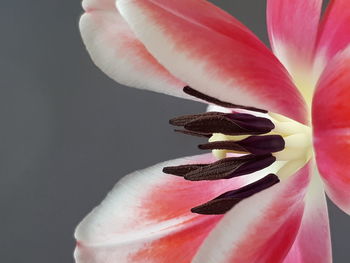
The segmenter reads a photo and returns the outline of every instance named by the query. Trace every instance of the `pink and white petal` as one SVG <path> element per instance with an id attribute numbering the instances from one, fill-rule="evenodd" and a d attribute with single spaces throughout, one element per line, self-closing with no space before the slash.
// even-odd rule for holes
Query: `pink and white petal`
<path id="1" fill-rule="evenodd" d="M 307 187 L 309 183 L 309 172 L 310 168 L 307 164 L 293 176 L 267 190 L 253 196 L 243 201 L 226 214 L 209 235 L 200 248 L 194 259 L 194 263 L 210 262 L 211 263 L 245 263 L 249 262 L 264 263 L 280 263 L 285 258 L 293 243 L 298 232 L 303 214 L 304 206 L 304 199 Z"/>
<path id="2" fill-rule="evenodd" d="M 295 119 L 301 122 L 305 122 L 305 109 L 303 99 L 283 66 L 267 47 L 251 32 L 233 17 L 207 1 L 201 0 L 118 0 L 117 6 L 121 14 L 128 23 L 137 36 L 151 53 L 175 76 L 187 83 L 193 88 L 216 98 L 236 104 L 256 107 L 280 113 Z"/>
<path id="3" fill-rule="evenodd" d="M 190 209 L 209 200 L 229 190 L 238 188 L 248 183 L 243 177 L 236 180 L 209 182 L 189 182 L 180 177 L 162 174 L 162 167 L 193 163 L 205 163 L 215 161 L 210 153 L 188 158 L 184 158 L 162 163 L 141 171 L 130 174 L 117 183 L 102 204 L 93 210 L 77 227 L 75 235 L 77 242 L 75 257 L 77 263 L 88 263 L 143 262 L 162 263 L 167 262 L 181 263 L 190 262 L 193 256 L 204 239 L 222 217 L 221 215 L 215 216 L 204 216 L 191 213 Z"/>
<path id="4" fill-rule="evenodd" d="M 82 6 L 85 11 L 88 12 L 101 10 L 99 11 L 106 11 L 116 9 L 115 5 L 116 1 L 117 0 L 83 0 L 82 2 Z"/>
<path id="5" fill-rule="evenodd" d="M 346 0 L 331 0 L 328 6 L 322 21 L 319 31 L 319 37 L 317 47 L 318 63 L 319 63 L 318 67 L 324 67 L 330 59 L 340 51 L 347 47 L 350 43 L 350 1 Z"/>
<path id="6" fill-rule="evenodd" d="M 332 254 L 330 232 L 329 226 L 328 211 L 323 185 L 319 175 L 315 172 L 312 179 L 307 193 L 305 202 L 306 204 L 302 221 L 298 234 L 294 243 L 283 263 L 308 263 L 312 262 L 323 263 L 332 263 Z"/>
<path id="7" fill-rule="evenodd" d="M 94 63 L 105 73 L 110 77 L 121 84 L 142 89 L 146 89 L 182 97 L 188 97 L 182 92 L 182 88 L 186 85 L 173 76 L 162 66 L 157 61 L 146 49 L 142 43 L 137 39 L 127 24 L 120 15 L 116 8 L 114 0 L 84 0 L 82 5 L 86 12 L 80 19 L 80 29 L 83 41 Z"/>
<path id="8" fill-rule="evenodd" d="M 317 88 L 314 99 L 312 113 L 314 136 L 314 144 L 318 168 L 325 182 L 327 194 L 341 209 L 350 215 L 350 163 L 349 161 L 350 151 L 350 59 L 350 46 L 335 56 L 324 71 Z"/>
<path id="9" fill-rule="evenodd" d="M 272 48 L 275 53 L 288 70 L 295 62 L 300 63 L 305 63 L 310 64 L 313 58 L 322 6 L 322 0 L 286 0 L 282 1 L 278 0 L 268 0 L 267 5 L 267 21 L 268 31 Z"/>
<path id="10" fill-rule="evenodd" d="M 275 54 L 288 70 L 292 76 L 296 85 L 307 98 L 311 100 L 314 85 L 317 80 L 309 73 L 312 69 L 312 65 L 314 54 L 322 5 L 322 0 L 268 0 L 267 5 L 267 22 L 269 35 L 272 48 Z"/>

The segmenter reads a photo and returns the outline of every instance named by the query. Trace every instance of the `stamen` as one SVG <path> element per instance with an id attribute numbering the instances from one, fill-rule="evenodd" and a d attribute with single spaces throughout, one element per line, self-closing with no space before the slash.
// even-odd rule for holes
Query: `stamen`
<path id="1" fill-rule="evenodd" d="M 307 162 L 312 157 L 312 137 L 310 128 L 293 120 L 280 115 L 252 107 L 237 105 L 222 101 L 204 94 L 187 86 L 183 89 L 185 93 L 206 101 L 229 109 L 225 112 L 209 112 L 201 114 L 186 115 L 171 119 L 170 124 L 184 128 L 175 130 L 184 134 L 208 138 L 209 143 L 198 145 L 201 150 L 212 150 L 215 157 L 220 160 L 213 163 L 201 164 L 190 164 L 164 168 L 163 173 L 180 176 L 189 181 L 218 180 L 223 180 L 250 174 L 264 169 L 277 162 L 273 169 L 277 171 L 277 175 L 270 174 L 255 182 L 238 189 L 224 193 L 208 202 L 191 209 L 193 213 L 213 215 L 225 213 L 242 200 L 268 188 L 289 177 Z M 231 153 L 241 153 L 245 155 L 237 157 L 232 157 Z M 238 108 L 248 110 L 248 113 L 238 112 Z M 261 112 L 253 115 L 249 111 Z"/>
<path id="2" fill-rule="evenodd" d="M 269 166 L 275 162 L 276 158 L 269 154 L 266 155 L 247 155 L 238 157 L 234 157 L 226 158 L 210 164 L 200 165 L 184 165 L 173 167 L 165 167 L 162 171 L 166 173 L 182 176 L 187 180 L 193 181 L 210 180 L 228 179 L 252 173 L 263 169 Z"/>
<path id="3" fill-rule="evenodd" d="M 229 135 L 244 135 L 253 134 L 255 135 L 268 133 L 275 128 L 274 124 L 269 119 L 265 118 L 257 117 L 252 115 L 241 113 L 229 113 L 211 112 L 206 113 L 194 115 L 187 115 L 171 119 L 170 124 L 177 126 L 183 126 L 187 130 L 192 132 L 209 134 L 216 133 L 221 133 Z"/>
<path id="4" fill-rule="evenodd" d="M 273 174 L 269 174 L 263 178 L 251 184 L 245 186 L 239 189 L 227 192 L 206 203 L 191 209 L 191 212 L 199 214 L 211 215 L 220 214 L 224 214 L 241 201 L 253 195 L 266 189 L 271 187 L 276 184 L 280 181 L 277 176 Z"/>
<path id="5" fill-rule="evenodd" d="M 251 136 L 243 140 L 239 141 L 218 141 L 212 142 L 205 144 L 199 145 L 199 148 L 203 150 L 221 150 L 219 149 L 229 150 L 246 153 L 259 154 L 264 154 L 278 152 L 283 150 L 285 146 L 285 143 L 282 136 L 278 135 L 268 135 L 264 136 Z"/>
<path id="6" fill-rule="evenodd" d="M 184 176 L 192 171 L 196 170 L 202 167 L 207 166 L 207 164 L 191 164 L 187 165 L 183 165 L 170 167 L 164 167 L 163 169 L 163 173 L 170 174 L 178 176 Z"/>
<path id="7" fill-rule="evenodd" d="M 169 121 L 170 124 L 176 126 L 185 126 L 186 124 L 198 119 L 202 117 L 216 116 L 220 116 L 225 114 L 218 112 L 205 112 L 207 113 L 189 115 L 185 115 L 174 118 L 170 120 Z"/>
<path id="8" fill-rule="evenodd" d="M 184 92 L 189 95 L 208 102 L 211 103 L 227 108 L 237 108 L 249 110 L 258 112 L 267 113 L 267 111 L 265 110 L 253 107 L 249 107 L 240 105 L 234 104 L 227 102 L 222 101 L 218 99 L 211 97 L 196 90 L 188 86 L 187 86 L 183 88 L 183 90 Z"/>
<path id="9" fill-rule="evenodd" d="M 310 150 L 312 149 L 312 139 L 311 135 L 308 133 L 297 133 L 299 134 L 295 134 L 285 137 L 284 136 L 285 146 L 285 150 L 275 154 L 276 157 L 280 160 L 292 160 L 302 158 L 308 159 L 311 157 L 312 153 Z"/>
<path id="10" fill-rule="evenodd" d="M 204 137 L 209 138 L 213 135 L 210 133 L 205 133 L 190 131 L 184 130 L 180 130 L 176 129 L 173 131 L 187 135 L 195 136 L 200 137 Z"/>

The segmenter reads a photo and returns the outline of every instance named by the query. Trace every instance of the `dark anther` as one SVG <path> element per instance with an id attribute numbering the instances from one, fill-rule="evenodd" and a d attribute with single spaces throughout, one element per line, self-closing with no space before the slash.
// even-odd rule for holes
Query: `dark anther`
<path id="1" fill-rule="evenodd" d="M 193 213 L 209 215 L 224 214 L 241 201 L 253 195 L 266 189 L 271 187 L 281 181 L 279 179 L 275 174 L 269 174 L 263 178 L 251 184 L 245 186 L 239 189 L 227 192 L 206 203 L 191 209 Z"/>
<path id="2" fill-rule="evenodd" d="M 192 164 L 188 165 L 184 165 L 169 167 L 165 167 L 163 168 L 163 172 L 167 174 L 170 174 L 178 176 L 184 176 L 188 173 L 192 171 L 200 168 L 204 166 L 206 166 L 206 164 Z"/>
<path id="3" fill-rule="evenodd" d="M 172 167 L 166 167 L 162 170 L 166 173 L 175 175 L 182 176 L 187 180 L 194 181 L 227 179 L 248 174 L 261 170 L 269 166 L 275 162 L 276 158 L 270 154 L 264 155 L 248 155 L 237 157 L 232 157 L 226 158 L 210 164 L 205 164 L 184 165 Z"/>
<path id="4" fill-rule="evenodd" d="M 212 133 L 205 133 L 190 131 L 184 130 L 180 130 L 176 129 L 173 131 L 187 135 L 195 136 L 200 137 L 210 138 L 212 135 Z"/>
<path id="5" fill-rule="evenodd" d="M 198 91 L 188 86 L 187 86 L 183 88 L 183 90 L 184 92 L 189 95 L 200 99 L 205 101 L 211 103 L 227 108 L 237 108 L 249 110 L 258 112 L 267 113 L 267 111 L 265 110 L 253 107 L 249 107 L 240 105 L 234 104 L 227 102 L 225 102 L 209 96 Z"/>
<path id="6" fill-rule="evenodd" d="M 267 133 L 274 129 L 275 127 L 271 120 L 266 118 L 258 117 L 249 114 L 239 113 L 229 113 L 211 112 L 206 113 L 194 115 L 187 115 L 175 118 L 170 120 L 170 124 L 177 126 L 183 126 L 186 130 L 197 133 L 208 134 L 217 133 L 221 133 L 229 135 L 242 135 L 255 134 L 253 135 L 263 134 Z"/>
<path id="7" fill-rule="evenodd" d="M 216 116 L 220 116 L 224 115 L 224 113 L 218 112 L 205 112 L 207 113 L 189 115 L 185 115 L 173 118 L 174 119 L 169 120 L 169 122 L 171 125 L 178 126 L 184 126 L 188 123 L 192 121 L 196 120 L 202 117 Z"/>
<path id="8" fill-rule="evenodd" d="M 243 140 L 239 141 L 218 141 L 205 144 L 199 145 L 199 148 L 203 150 L 211 150 L 218 149 L 218 150 L 222 149 L 255 154 L 259 155 L 260 154 L 264 154 L 282 151 L 285 146 L 285 142 L 282 136 L 278 135 L 268 135 L 264 136 L 251 136 Z"/>

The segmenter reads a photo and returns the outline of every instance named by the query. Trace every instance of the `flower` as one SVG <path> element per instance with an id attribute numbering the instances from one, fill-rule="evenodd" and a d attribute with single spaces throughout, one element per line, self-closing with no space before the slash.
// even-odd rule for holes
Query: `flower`
<path id="1" fill-rule="evenodd" d="M 175 118 L 170 123 L 184 128 L 183 133 L 210 137 L 208 144 L 202 145 L 202 149 L 214 149 L 213 154 L 207 154 L 170 161 L 128 175 L 117 184 L 100 206 L 94 209 L 78 226 L 76 232 L 77 245 L 75 253 L 76 263 L 140 262 L 182 262 L 207 263 L 242 262 L 327 263 L 332 262 L 327 208 L 324 191 L 344 211 L 350 214 L 350 163 L 347 159 L 350 153 L 350 45 L 350 34 L 348 25 L 350 21 L 350 2 L 346 0 L 332 0 L 320 23 L 322 0 L 268 0 L 267 9 L 268 27 L 273 53 L 244 26 L 229 14 L 204 0 L 116 0 L 83 0 L 85 12 L 80 21 L 80 28 L 84 42 L 94 62 L 110 77 L 125 85 L 162 92 L 186 98 L 195 97 L 223 107 L 216 108 L 212 112 Z M 317 165 L 321 178 L 315 171 Z"/>

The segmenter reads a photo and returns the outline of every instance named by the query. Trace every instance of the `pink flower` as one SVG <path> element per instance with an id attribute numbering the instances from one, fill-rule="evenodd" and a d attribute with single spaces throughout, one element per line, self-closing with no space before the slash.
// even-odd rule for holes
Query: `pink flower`
<path id="1" fill-rule="evenodd" d="M 75 253 L 76 263 L 148 262 L 157 263 L 171 262 L 218 263 L 230 262 L 241 263 L 253 262 L 266 263 L 327 263 L 332 262 L 328 218 L 324 189 L 333 202 L 346 212 L 350 213 L 350 88 L 350 21 L 350 0 L 332 0 L 320 23 L 322 0 L 268 0 L 267 10 L 268 26 L 273 53 L 248 29 L 230 15 L 204 0 L 116 0 L 83 0 L 85 13 L 79 22 L 83 40 L 94 62 L 108 75 L 122 84 L 187 98 L 191 95 L 225 107 L 215 108 L 216 113 L 187 116 L 174 119 L 170 123 L 186 128 L 183 132 L 210 137 L 208 144 L 202 145 L 202 149 L 213 149 L 213 154 L 207 154 L 170 161 L 128 175 L 117 184 L 104 201 L 81 222 L 76 231 L 77 247 Z"/>

